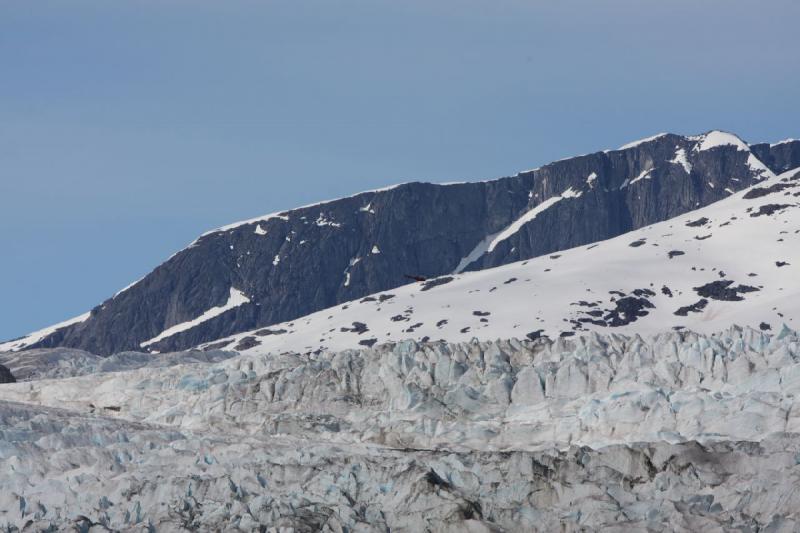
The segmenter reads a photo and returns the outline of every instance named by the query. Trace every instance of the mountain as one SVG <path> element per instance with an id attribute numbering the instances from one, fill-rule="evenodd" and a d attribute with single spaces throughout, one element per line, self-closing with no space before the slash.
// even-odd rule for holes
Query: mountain
<path id="1" fill-rule="evenodd" d="M 291 321 L 248 332 L 210 343 L 209 347 L 261 352 L 315 352 L 348 349 L 401 340 L 467 342 L 475 336 L 481 340 L 570 336 L 591 331 L 649 335 L 678 328 L 710 334 L 734 324 L 778 332 L 784 324 L 796 328 L 800 325 L 800 168 L 765 180 L 706 207 L 601 242 L 482 271 L 443 276 L 359 299 Z"/>
<path id="2" fill-rule="evenodd" d="M 749 146 L 733 134 L 714 131 L 699 136 L 660 135 L 611 150 L 562 160 L 514 176 L 484 182 L 447 184 L 409 183 L 235 223 L 204 234 L 139 281 L 126 288 L 82 316 L 0 346 L 0 350 L 55 347 L 79 348 L 102 356 L 128 350 L 165 351 L 183 349 L 239 333 L 292 320 L 326 308 L 409 283 L 405 275 L 433 277 L 494 267 L 608 239 L 711 204 L 789 168 L 800 166 L 800 141 Z"/>

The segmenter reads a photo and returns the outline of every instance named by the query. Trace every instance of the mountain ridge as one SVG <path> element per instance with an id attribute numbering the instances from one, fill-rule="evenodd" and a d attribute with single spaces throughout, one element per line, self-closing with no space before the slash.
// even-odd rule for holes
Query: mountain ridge
<path id="1" fill-rule="evenodd" d="M 791 164 L 800 165 L 800 142 L 748 145 L 732 134 L 714 131 L 698 136 L 662 135 L 631 143 L 622 148 L 561 160 L 512 176 L 486 181 L 439 185 L 411 182 L 245 220 L 206 232 L 144 277 L 70 324 L 40 335 L 2 344 L 0 350 L 59 346 L 79 348 L 103 355 L 136 348 L 174 327 L 202 316 L 211 309 L 225 307 L 234 288 L 249 300 L 198 324 L 146 346 L 155 351 L 180 349 L 299 317 L 344 302 L 406 284 L 405 273 L 431 278 L 460 270 L 481 270 L 602 240 L 715 202 Z M 504 237 L 482 252 L 481 244 L 493 235 Z"/>
<path id="2" fill-rule="evenodd" d="M 232 336 L 201 346 L 241 351 L 317 353 L 321 351 L 350 349 L 403 340 L 460 342 L 512 338 L 567 337 L 592 332 L 614 332 L 620 334 L 653 334 L 678 328 L 709 334 L 734 324 L 775 332 L 787 325 L 795 328 L 800 317 L 798 301 L 800 257 L 800 167 L 771 178 L 709 206 L 603 241 L 485 270 L 445 276 L 383 292 L 320 311 L 295 320 Z"/>

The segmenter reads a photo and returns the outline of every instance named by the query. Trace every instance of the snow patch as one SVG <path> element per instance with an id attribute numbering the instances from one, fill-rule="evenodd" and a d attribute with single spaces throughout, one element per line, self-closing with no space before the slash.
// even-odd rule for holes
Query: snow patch
<path id="1" fill-rule="evenodd" d="M 533 220 L 540 214 L 554 205 L 562 199 L 577 198 L 581 196 L 583 192 L 574 190 L 571 186 L 559 196 L 552 197 L 544 201 L 524 214 L 505 229 L 494 236 L 488 243 L 486 251 L 489 252 L 493 251 L 498 244 L 507 239 L 519 231 L 523 225 Z"/>
<path id="2" fill-rule="evenodd" d="M 140 278 L 120 290 L 112 296 L 112 299 L 116 298 L 116 297 L 130 289 L 144 279 L 145 278 Z"/>
<path id="3" fill-rule="evenodd" d="M 735 146 L 740 151 L 750 151 L 749 146 L 736 135 L 718 130 L 715 130 L 702 135 L 691 137 L 688 139 L 699 141 L 699 144 L 695 145 L 694 151 L 704 151 L 723 146 Z"/>
<path id="4" fill-rule="evenodd" d="M 232 223 L 204 233 L 199 237 L 202 237 L 213 234 L 232 230 L 237 228 L 243 226 L 259 222 L 265 222 L 272 219 L 279 219 L 285 221 L 289 221 L 289 216 L 284 214 L 281 212 L 276 212 L 246 220 Z M 196 243 L 199 238 L 193 242 L 192 245 Z"/>
<path id="5" fill-rule="evenodd" d="M 653 169 L 649 169 L 642 171 L 639 175 L 628 182 L 623 184 L 620 188 L 624 188 L 624 186 L 631 185 L 635 183 L 644 179 L 651 179 L 652 177 L 650 174 Z"/>
<path id="6" fill-rule="evenodd" d="M 262 228 L 263 227 L 259 224 L 258 224 L 254 231 L 255 234 L 260 235 L 266 235 L 267 233 L 266 229 Z"/>
<path id="7" fill-rule="evenodd" d="M 668 135 L 668 133 L 660 133 L 653 136 L 631 142 L 620 147 L 619 150 L 623 150 L 633 148 L 642 144 L 650 142 L 662 137 Z"/>
<path id="8" fill-rule="evenodd" d="M 596 172 L 592 172 L 587 178 L 586 181 L 587 185 L 592 189 L 596 180 L 598 176 L 597 176 Z"/>
<path id="9" fill-rule="evenodd" d="M 490 235 L 485 238 L 466 256 L 461 260 L 453 273 L 457 274 L 463 271 L 466 267 L 484 254 L 492 252 L 499 243 L 507 239 L 515 234 L 527 223 L 535 219 L 538 215 L 554 205 L 563 199 L 577 198 L 582 195 L 582 191 L 577 191 L 570 187 L 560 195 L 549 198 L 528 211 L 512 223 L 506 228 L 497 233 Z"/>
<path id="10" fill-rule="evenodd" d="M 528 174 L 533 173 L 539 171 L 541 167 L 537 167 L 535 168 L 529 169 L 517 172 L 517 176 L 519 176 L 524 174 Z"/>
<path id="11" fill-rule="evenodd" d="M 374 244 L 371 250 L 371 254 L 380 254 L 381 252 L 378 246 Z"/>
<path id="12" fill-rule="evenodd" d="M 212 234 L 231 230 L 242 226 L 265 221 L 272 219 L 278 219 L 288 221 L 289 219 L 288 211 L 285 210 L 280 212 L 272 213 L 232 223 L 203 233 L 200 237 L 203 237 Z M 359 196 L 366 194 L 390 191 L 411 182 L 404 182 L 384 187 L 360 192 L 347 197 Z M 324 205 L 335 202 L 344 198 L 344 197 L 321 201 L 293 208 L 289 211 L 295 211 Z M 199 238 L 190 245 L 194 245 Z"/>
<path id="13" fill-rule="evenodd" d="M 748 157 L 747 164 L 751 171 L 756 175 L 757 179 L 761 179 L 774 178 L 775 174 L 764 165 L 754 154 L 750 153 Z"/>
<path id="14" fill-rule="evenodd" d="M 16 351 L 24 347 L 35 344 L 55 332 L 68 326 L 84 322 L 90 317 L 90 311 L 86 313 L 40 330 L 31 333 L 20 339 L 10 341 L 0 344 L 0 352 L 5 351 Z"/>
<path id="15" fill-rule="evenodd" d="M 786 144 L 794 142 L 798 142 L 798 139 L 788 138 L 778 142 L 770 144 L 770 147 L 775 147 L 784 144 Z"/>
<path id="16" fill-rule="evenodd" d="M 351 273 L 350 271 L 352 267 L 359 263 L 363 259 L 360 257 L 354 257 L 349 260 L 349 264 L 347 268 L 346 268 L 344 272 L 345 276 L 344 286 L 349 286 L 351 277 Z"/>
<path id="17" fill-rule="evenodd" d="M 242 292 L 232 287 L 231 286 L 228 300 L 224 305 L 211 308 L 198 317 L 192 320 L 172 326 L 155 337 L 140 344 L 141 347 L 146 347 L 183 331 L 188 330 L 221 314 L 229 310 L 250 302 L 250 299 Z"/>
<path id="18" fill-rule="evenodd" d="M 688 159 L 687 154 L 685 149 L 679 148 L 676 152 L 674 158 L 668 162 L 670 163 L 680 165 L 684 168 L 686 174 L 691 174 L 692 166 Z"/>
<path id="19" fill-rule="evenodd" d="M 337 228 L 341 227 L 341 224 L 336 222 L 331 219 L 327 218 L 324 213 L 320 213 L 318 217 L 315 222 L 318 227 L 329 226 Z"/>

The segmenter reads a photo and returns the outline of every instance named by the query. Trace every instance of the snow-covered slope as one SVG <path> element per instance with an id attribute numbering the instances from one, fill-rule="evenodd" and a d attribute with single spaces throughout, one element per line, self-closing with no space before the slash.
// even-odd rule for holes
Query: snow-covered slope
<path id="1" fill-rule="evenodd" d="M 18 350 L 35 344 L 41 340 L 58 331 L 72 325 L 81 323 L 85 321 L 89 318 L 90 314 L 88 312 L 71 319 L 66 320 L 62 322 L 42 329 L 20 338 L 10 340 L 0 344 L 0 351 L 9 351 Z"/>
<path id="2" fill-rule="evenodd" d="M 292 321 L 235 336 L 209 345 L 253 352 L 308 351 L 351 348 L 404 339 L 462 341 L 477 339 L 556 337 L 591 331 L 614 331 L 624 333 L 653 333 L 681 328 L 710 333 L 735 324 L 775 331 L 784 323 L 796 328 L 800 322 L 800 171 L 789 171 L 694 212 L 605 241 L 547 256 L 482 271 L 450 275 L 363 298 Z"/>

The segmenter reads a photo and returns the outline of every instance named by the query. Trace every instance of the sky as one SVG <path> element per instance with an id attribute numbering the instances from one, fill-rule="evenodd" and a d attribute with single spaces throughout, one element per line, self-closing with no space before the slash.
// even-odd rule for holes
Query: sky
<path id="1" fill-rule="evenodd" d="M 510 175 L 560 158 L 610 148 L 664 131 L 691 135 L 716 128 L 732 131 L 751 142 L 800 137 L 800 41 L 797 37 L 800 3 L 795 0 L 566 0 L 552 1 L 482 0 L 224 0 L 0 0 L 0 339 L 12 338 L 85 312 L 151 270 L 207 230 L 244 218 L 405 181 L 477 180 Z"/>

